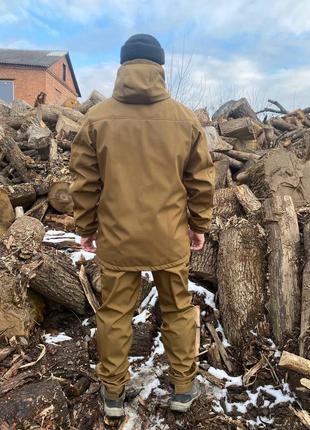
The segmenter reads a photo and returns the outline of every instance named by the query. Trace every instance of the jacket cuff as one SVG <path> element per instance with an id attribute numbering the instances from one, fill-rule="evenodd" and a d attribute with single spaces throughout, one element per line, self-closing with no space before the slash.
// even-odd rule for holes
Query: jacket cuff
<path id="1" fill-rule="evenodd" d="M 201 234 L 203 234 L 208 232 L 210 228 L 211 222 L 212 221 L 210 221 L 206 223 L 205 222 L 203 226 L 199 226 L 196 224 L 195 224 L 190 218 L 188 222 L 192 231 Z"/>

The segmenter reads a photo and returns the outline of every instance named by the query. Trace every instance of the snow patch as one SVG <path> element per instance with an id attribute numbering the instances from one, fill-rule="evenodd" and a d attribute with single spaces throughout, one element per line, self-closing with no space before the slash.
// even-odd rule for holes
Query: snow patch
<path id="1" fill-rule="evenodd" d="M 141 275 L 143 276 L 141 277 L 147 278 L 150 282 L 154 281 L 153 275 L 151 271 L 142 271 Z"/>
<path id="2" fill-rule="evenodd" d="M 84 319 L 82 322 L 82 326 L 88 326 L 89 324 L 90 323 L 88 318 Z"/>
<path id="3" fill-rule="evenodd" d="M 95 335 L 97 330 L 97 328 L 91 328 L 90 331 L 90 335 L 92 339 Z"/>
<path id="4" fill-rule="evenodd" d="M 46 343 L 51 344 L 55 344 L 70 340 L 72 340 L 72 337 L 68 336 L 63 332 L 62 332 L 57 335 L 49 334 L 47 334 L 43 335 L 45 342 Z"/>
<path id="5" fill-rule="evenodd" d="M 188 285 L 188 290 L 192 292 L 195 292 L 200 295 L 203 296 L 205 304 L 209 306 L 214 309 L 216 308 L 215 299 L 215 295 L 211 292 L 205 288 L 189 280 Z"/>
<path id="6" fill-rule="evenodd" d="M 145 386 L 145 387 L 140 394 L 140 397 L 145 400 L 149 397 L 153 389 L 157 388 L 160 386 L 160 382 L 158 378 L 157 378 L 151 382 Z"/>
<path id="7" fill-rule="evenodd" d="M 146 308 L 143 312 L 134 317 L 133 318 L 132 323 L 133 321 L 133 324 L 145 323 L 151 314 Z"/>

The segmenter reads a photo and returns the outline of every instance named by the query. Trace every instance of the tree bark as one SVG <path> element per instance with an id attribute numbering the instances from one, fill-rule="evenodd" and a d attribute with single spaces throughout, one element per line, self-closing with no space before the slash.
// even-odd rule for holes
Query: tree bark
<path id="1" fill-rule="evenodd" d="M 300 313 L 300 292 L 298 284 L 298 256 L 300 241 L 298 223 L 297 218 L 292 200 L 290 196 L 283 196 L 277 195 L 265 201 L 266 224 L 266 228 L 268 235 L 268 244 L 270 252 L 268 256 L 269 270 L 269 279 L 270 301 L 269 308 L 270 318 L 275 338 L 278 344 L 283 345 L 286 336 L 292 337 L 294 328 L 299 325 Z"/>
<path id="2" fill-rule="evenodd" d="M 0 209 L 1 207 L 0 214 L 0 237 L 7 231 L 9 227 L 13 222 L 15 218 L 14 208 L 13 208 L 10 200 L 8 195 L 6 191 L 2 189 L 0 189 Z"/>
<path id="3" fill-rule="evenodd" d="M 222 188 L 224 189 L 219 189 L 215 191 L 214 197 L 214 201 L 213 218 L 218 217 L 228 219 L 235 215 L 239 216 L 242 211 L 240 204 L 236 196 L 233 188 Z"/>
<path id="4" fill-rule="evenodd" d="M 234 191 L 237 198 L 239 202 L 243 208 L 247 215 L 248 214 L 253 214 L 260 210 L 262 205 L 261 204 L 254 194 L 247 185 L 242 185 L 234 187 Z"/>
<path id="5" fill-rule="evenodd" d="M 26 183 L 22 184 L 8 186 L 1 186 L 1 190 L 2 189 L 6 190 L 8 194 L 13 207 L 21 206 L 25 209 L 29 208 L 36 200 L 36 192 L 32 184 Z"/>
<path id="6" fill-rule="evenodd" d="M 265 235 L 262 229 L 259 225 L 254 225 L 244 219 L 237 219 L 221 232 L 219 241 L 218 264 L 217 273 L 219 293 L 219 305 L 225 332 L 230 342 L 235 345 L 242 345 L 250 331 L 256 329 L 257 325 L 262 319 L 264 315 L 265 291 L 265 271 L 266 267 L 265 260 L 265 254 L 266 250 L 265 241 Z"/>
<path id="7" fill-rule="evenodd" d="M 205 234 L 205 243 L 203 249 L 200 251 L 192 252 L 190 262 L 190 270 L 193 275 L 198 277 L 209 281 L 215 283 L 216 281 L 217 259 L 217 253 L 218 249 L 217 243 L 212 240 L 209 234 Z"/>
<path id="8" fill-rule="evenodd" d="M 310 219 L 304 225 L 303 234 L 304 244 L 305 260 L 305 264 L 303 269 L 302 286 L 301 315 L 301 324 L 299 349 L 300 355 L 306 358 L 310 359 Z"/>

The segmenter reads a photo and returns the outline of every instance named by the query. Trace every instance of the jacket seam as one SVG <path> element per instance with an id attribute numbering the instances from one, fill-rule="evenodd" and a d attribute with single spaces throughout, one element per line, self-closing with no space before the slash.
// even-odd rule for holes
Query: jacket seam
<path id="1" fill-rule="evenodd" d="M 187 123 L 191 125 L 193 125 L 193 123 L 192 121 L 188 119 L 180 120 L 169 119 L 151 118 L 147 119 L 143 118 L 125 117 L 104 117 L 106 118 L 102 118 L 95 120 L 91 120 L 93 119 L 89 118 L 89 122 L 93 123 L 92 124 L 96 123 L 100 121 L 110 120 L 127 119 L 138 121 L 150 121 L 148 120 L 154 121 L 173 122 L 180 122 Z"/>

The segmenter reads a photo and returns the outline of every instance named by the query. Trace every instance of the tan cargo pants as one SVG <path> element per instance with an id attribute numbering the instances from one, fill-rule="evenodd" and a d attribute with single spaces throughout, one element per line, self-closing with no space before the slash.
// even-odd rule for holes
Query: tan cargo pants
<path id="1" fill-rule="evenodd" d="M 132 341 L 132 327 L 131 323 L 139 295 L 141 272 L 123 272 L 104 269 L 103 274 L 102 305 L 97 312 L 97 346 L 101 361 L 96 368 L 97 375 L 101 379 L 111 398 L 115 399 L 121 394 L 126 383 L 130 379 L 129 371 L 128 355 Z M 169 373 L 171 383 L 175 386 L 176 393 L 185 393 L 191 389 L 193 380 L 196 374 L 195 351 L 195 338 L 196 334 L 195 307 L 191 304 L 192 296 L 188 289 L 188 267 L 185 264 L 164 270 L 152 272 L 158 293 L 163 322 L 161 329 L 163 342 L 170 366 Z"/>

